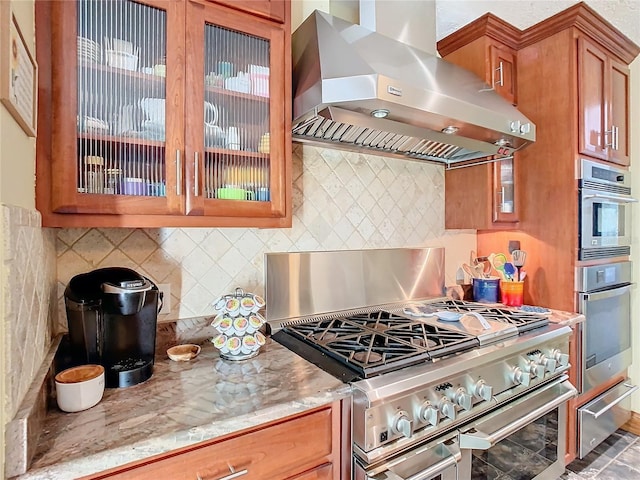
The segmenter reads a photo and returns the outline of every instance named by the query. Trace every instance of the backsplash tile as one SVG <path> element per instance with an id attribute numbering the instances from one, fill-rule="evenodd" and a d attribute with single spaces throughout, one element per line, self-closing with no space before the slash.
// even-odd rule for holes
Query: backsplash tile
<path id="1" fill-rule="evenodd" d="M 41 217 L 39 212 L 9 205 L 0 205 L 3 225 L 3 241 L 0 252 L 5 289 L 2 301 L 5 313 L 5 343 L 2 347 L 2 354 L 6 356 L 6 376 L 3 380 L 7 394 L 7 417 L 12 418 L 39 368 L 51 342 L 53 319 L 58 317 L 55 293 L 55 266 L 56 237 L 53 229 L 41 229 Z"/>
<path id="2" fill-rule="evenodd" d="M 447 284 L 454 283 L 456 267 L 468 258 L 469 250 L 476 248 L 475 231 L 444 231 L 444 172 L 442 166 L 431 164 L 322 148 L 294 143 L 293 168 L 293 226 L 289 229 L 217 228 L 105 229 L 62 229 L 58 231 L 56 247 L 58 270 L 58 319 L 56 331 L 66 331 L 66 315 L 63 298 L 64 286 L 76 274 L 107 266 L 126 266 L 146 275 L 155 282 L 171 284 L 171 313 L 160 317 L 160 321 L 191 318 L 215 314 L 211 302 L 217 295 L 232 292 L 237 285 L 248 291 L 264 294 L 263 257 L 265 252 L 431 246 L 447 246 L 446 261 Z"/>

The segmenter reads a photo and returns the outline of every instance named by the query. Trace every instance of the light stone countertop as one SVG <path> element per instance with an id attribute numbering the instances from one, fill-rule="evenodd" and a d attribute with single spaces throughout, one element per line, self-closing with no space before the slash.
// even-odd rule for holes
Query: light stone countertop
<path id="1" fill-rule="evenodd" d="M 165 357 L 157 357 L 152 378 L 142 384 L 122 389 L 107 389 L 101 402 L 88 410 L 76 413 L 64 413 L 55 408 L 48 413 L 32 465 L 27 473 L 15 478 L 24 479 L 71 479 L 95 473 L 285 417 L 350 396 L 350 387 L 269 338 L 260 354 L 252 359 L 236 362 L 221 359 L 216 349 L 208 341 L 197 358 L 189 362 L 174 362 Z"/>
<path id="2" fill-rule="evenodd" d="M 571 312 L 567 312 L 555 310 L 551 310 L 551 314 L 549 317 L 549 322 L 563 326 L 571 326 L 585 321 L 585 316 L 582 314 Z"/>

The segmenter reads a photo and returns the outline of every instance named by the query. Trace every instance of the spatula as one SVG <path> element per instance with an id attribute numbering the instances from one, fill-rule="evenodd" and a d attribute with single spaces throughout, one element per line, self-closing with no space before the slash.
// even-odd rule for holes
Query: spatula
<path id="1" fill-rule="evenodd" d="M 517 270 L 517 280 L 520 281 L 520 269 L 524 266 L 527 254 L 526 255 L 526 251 L 520 250 L 513 250 L 511 254 L 512 256 L 513 264 Z"/>

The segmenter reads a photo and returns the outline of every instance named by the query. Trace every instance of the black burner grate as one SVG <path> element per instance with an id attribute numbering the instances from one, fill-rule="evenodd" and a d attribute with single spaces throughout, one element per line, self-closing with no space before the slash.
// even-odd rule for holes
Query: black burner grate
<path id="1" fill-rule="evenodd" d="M 472 311 L 480 313 L 484 318 L 513 325 L 517 327 L 520 334 L 527 331 L 547 325 L 549 321 L 546 315 L 531 312 L 519 311 L 502 307 L 497 307 L 485 304 L 473 302 L 467 302 L 459 300 L 448 300 L 427 304 L 431 307 L 441 310 L 468 312 Z"/>
<path id="2" fill-rule="evenodd" d="M 462 332 L 452 331 L 384 311 L 380 311 L 367 314 L 360 314 L 337 319 L 325 320 L 286 327 L 287 332 L 309 343 L 318 349 L 356 370 L 362 377 L 366 378 L 410 365 L 427 361 L 447 355 L 477 347 L 479 343 L 475 337 Z"/>

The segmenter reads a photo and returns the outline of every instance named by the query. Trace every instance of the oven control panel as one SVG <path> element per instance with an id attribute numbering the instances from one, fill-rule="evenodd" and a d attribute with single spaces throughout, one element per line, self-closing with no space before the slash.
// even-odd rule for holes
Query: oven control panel
<path id="1" fill-rule="evenodd" d="M 464 363 L 464 355 L 430 364 L 415 366 L 375 378 L 376 382 L 381 382 L 383 377 L 387 377 L 392 385 L 394 374 L 417 372 L 405 383 L 415 383 L 411 388 L 399 391 L 383 400 L 374 395 L 369 396 L 365 388 L 359 388 L 359 382 L 354 382 L 353 427 L 353 439 L 360 449 L 367 452 L 391 443 L 430 436 L 462 423 L 481 412 L 491 410 L 521 393 L 562 374 L 569 369 L 568 342 L 566 337 L 552 341 L 548 341 L 543 345 L 519 350 L 506 356 L 488 355 L 489 359 L 481 364 L 478 357 Z M 440 380 L 436 378 L 439 371 L 453 372 Z M 363 385 L 370 385 L 367 380 Z"/>

